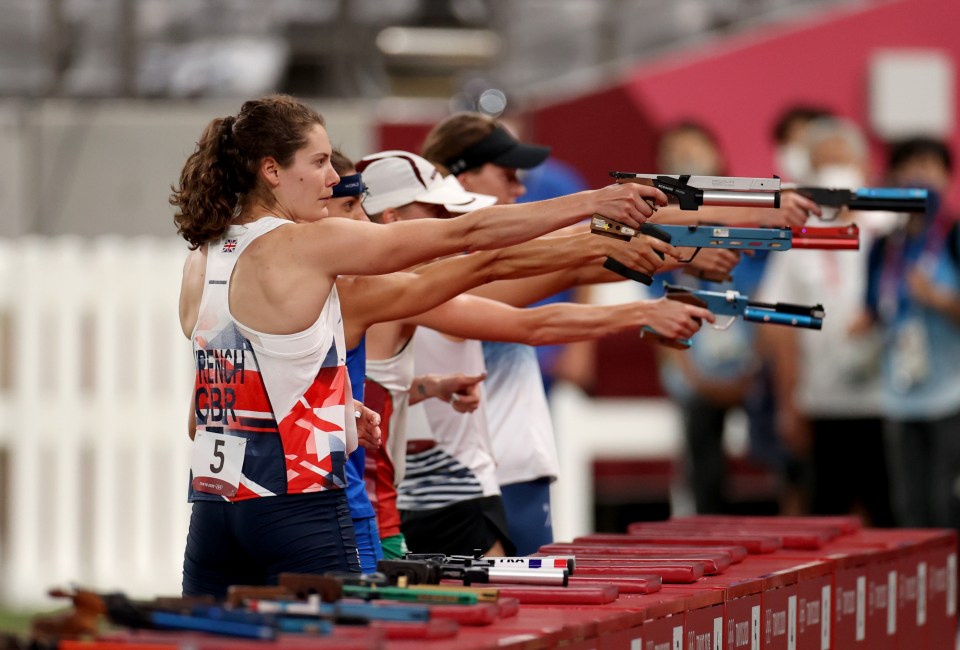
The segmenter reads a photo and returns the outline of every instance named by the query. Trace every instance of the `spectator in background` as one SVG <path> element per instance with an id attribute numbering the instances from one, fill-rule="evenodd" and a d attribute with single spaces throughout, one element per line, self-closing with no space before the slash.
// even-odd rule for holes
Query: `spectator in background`
<path id="1" fill-rule="evenodd" d="M 809 156 L 805 141 L 808 127 L 811 121 L 831 116 L 832 112 L 826 109 L 810 105 L 799 104 L 787 108 L 775 122 L 772 134 L 775 145 L 775 160 L 777 172 L 784 180 L 795 182 L 807 177 L 810 170 Z"/>
<path id="2" fill-rule="evenodd" d="M 891 147 L 888 171 L 891 186 L 928 188 L 931 196 L 926 214 L 911 214 L 904 224 L 891 234 L 876 241 L 870 252 L 867 303 L 869 320 L 880 323 L 884 335 L 883 376 L 883 403 L 888 426 L 888 446 L 895 510 L 899 524 L 911 527 L 960 527 L 960 364 L 960 235 L 956 215 L 944 208 L 942 198 L 948 189 L 953 169 L 952 156 L 943 142 L 919 137 Z"/>
<path id="3" fill-rule="evenodd" d="M 760 291 L 760 300 L 823 305 L 827 314 L 822 331 L 798 330 L 787 327 L 761 327 L 760 335 L 774 363 L 779 432 L 793 452 L 805 459 L 809 484 L 809 510 L 815 514 L 863 513 L 874 526 L 886 526 L 892 524 L 881 419 L 877 337 L 852 335 L 851 330 L 858 318 L 866 284 L 866 257 L 872 237 L 881 230 L 890 214 L 844 212 L 839 216 L 844 223 L 855 218 L 862 231 L 860 251 L 794 250 L 771 258 Z M 867 144 L 858 126 L 849 120 L 829 117 L 810 121 L 805 138 L 810 160 L 810 172 L 799 181 L 812 185 L 839 188 L 857 188 L 865 185 L 868 174 Z"/>
<path id="4" fill-rule="evenodd" d="M 684 461 L 686 481 L 692 493 L 696 513 L 724 513 L 729 509 L 726 492 L 727 474 L 723 437 L 727 415 L 734 409 L 742 408 L 757 368 L 756 356 L 753 351 L 756 325 L 736 319 L 726 331 L 703 328 L 687 352 L 667 348 L 657 349 L 662 385 L 681 411 L 686 447 Z M 724 175 L 726 165 L 715 137 L 705 126 L 692 122 L 681 122 L 665 130 L 659 139 L 656 157 L 656 171 L 669 174 Z M 676 273 L 669 279 L 697 289 L 716 290 L 733 289 L 749 294 L 757 287 L 763 266 L 763 255 L 747 257 L 735 267 L 729 282 L 716 283 Z M 739 256 L 736 251 L 724 251 L 727 256 Z"/>
<path id="5" fill-rule="evenodd" d="M 751 456 L 764 465 L 776 469 L 780 478 L 780 513 L 787 515 L 803 515 L 808 508 L 804 474 L 804 465 L 796 454 L 784 442 L 777 432 L 775 391 L 769 389 L 774 380 L 770 354 L 762 349 L 765 338 L 760 338 L 758 342 L 761 354 L 761 360 L 755 384 L 764 388 L 748 392 L 747 407 L 750 417 L 750 440 Z M 808 178 L 810 169 L 809 155 L 806 144 L 806 137 L 810 123 L 815 120 L 831 116 L 832 112 L 824 108 L 806 104 L 798 104 L 787 107 L 778 117 L 770 133 L 775 147 L 774 158 L 776 173 L 787 181 L 793 182 Z"/>

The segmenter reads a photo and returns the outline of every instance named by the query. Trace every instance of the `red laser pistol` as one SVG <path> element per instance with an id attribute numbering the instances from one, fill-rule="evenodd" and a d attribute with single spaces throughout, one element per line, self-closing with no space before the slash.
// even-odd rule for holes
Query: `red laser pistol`
<path id="1" fill-rule="evenodd" d="M 860 245 L 859 228 L 854 224 L 845 226 L 831 227 L 818 227 L 798 226 L 792 227 L 793 237 L 793 249 L 848 250 L 858 250 Z"/>
<path id="2" fill-rule="evenodd" d="M 766 303 L 750 301 L 748 296 L 732 290 L 721 292 L 691 290 L 687 287 L 665 284 L 665 298 L 706 308 L 717 316 L 730 316 L 724 324 L 712 326 L 718 329 L 727 329 L 736 317 L 741 317 L 746 321 L 784 325 L 809 329 L 821 329 L 825 312 L 822 305 L 806 306 L 783 303 Z M 651 337 L 658 343 L 678 349 L 686 349 L 690 347 L 690 339 L 674 339 L 665 337 L 649 327 L 644 327 L 641 331 L 641 337 Z"/>
<path id="3" fill-rule="evenodd" d="M 861 188 L 852 190 L 799 186 L 792 184 L 784 184 L 782 189 L 795 191 L 822 206 L 835 209 L 831 211 L 824 211 L 821 221 L 831 221 L 836 219 L 842 209 L 873 211 L 885 211 L 915 213 L 925 213 L 928 208 L 929 192 L 924 188 Z M 856 224 L 842 227 L 793 227 L 794 248 L 846 250 L 859 250 L 859 231 Z"/>

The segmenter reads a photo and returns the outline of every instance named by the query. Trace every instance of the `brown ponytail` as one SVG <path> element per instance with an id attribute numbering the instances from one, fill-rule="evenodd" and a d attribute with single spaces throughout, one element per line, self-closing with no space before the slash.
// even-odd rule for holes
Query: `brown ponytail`
<path id="1" fill-rule="evenodd" d="M 258 177 L 259 166 L 264 158 L 272 156 L 282 168 L 290 165 L 296 152 L 306 144 L 308 131 L 316 124 L 325 125 L 321 115 L 298 99 L 284 95 L 274 95 L 244 103 L 238 115 L 214 119 L 205 128 L 194 151 L 187 160 L 181 173 L 179 186 L 173 186 L 169 201 L 177 210 L 174 219 L 179 234 L 189 242 L 192 250 L 223 235 L 244 204 L 257 198 L 268 206 L 273 204 L 272 194 L 262 185 Z"/>

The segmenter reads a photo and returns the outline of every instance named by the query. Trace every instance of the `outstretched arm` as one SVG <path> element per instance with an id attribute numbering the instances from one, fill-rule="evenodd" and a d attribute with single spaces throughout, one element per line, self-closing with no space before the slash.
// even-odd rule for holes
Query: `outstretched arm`
<path id="1" fill-rule="evenodd" d="M 402 221 L 385 225 L 373 224 L 343 219 L 330 219 L 278 229 L 277 240 L 283 254 L 294 264 L 307 264 L 331 277 L 338 275 L 363 275 L 385 273 L 401 270 L 430 259 L 453 253 L 492 249 L 517 244 L 570 225 L 594 213 L 637 227 L 655 211 L 644 199 L 651 199 L 666 206 L 666 196 L 658 190 L 635 184 L 625 184 L 577 193 L 545 201 L 484 208 L 452 219 Z"/>
<path id="2" fill-rule="evenodd" d="M 542 261 L 535 256 L 520 262 L 532 265 L 539 264 L 541 269 L 537 275 L 498 280 L 472 290 L 472 294 L 518 307 L 525 306 L 574 286 L 598 283 L 622 281 L 624 277 L 602 267 L 606 258 L 611 257 L 648 276 L 675 267 L 675 259 L 682 256 L 681 250 L 658 239 L 642 235 L 627 241 L 585 233 L 569 237 L 546 237 L 524 245 L 532 250 L 539 246 L 534 255 L 542 256 Z M 548 268 L 547 260 L 555 259 L 558 254 L 576 262 L 558 270 Z M 661 259 L 657 252 L 663 254 L 666 259 Z"/>
<path id="3" fill-rule="evenodd" d="M 340 295 L 348 341 L 356 341 L 372 324 L 402 319 L 433 308 L 466 291 L 495 280 L 526 277 L 567 268 L 577 269 L 587 265 L 598 266 L 607 255 L 612 255 L 629 266 L 650 274 L 663 263 L 654 250 L 673 255 L 677 250 L 662 241 L 647 237 L 640 237 L 628 242 L 582 233 L 549 237 L 502 249 L 452 257 L 421 266 L 412 273 L 398 273 L 376 276 L 354 276 L 337 278 L 337 287 Z M 529 284 L 535 287 L 541 283 L 552 288 L 554 279 L 538 279 Z"/>
<path id="4" fill-rule="evenodd" d="M 575 286 L 625 281 L 624 277 L 601 266 L 604 259 L 600 258 L 591 263 L 533 277 L 491 282 L 470 291 L 471 295 L 492 299 L 517 307 L 523 307 Z M 682 268 L 693 267 L 702 278 L 706 274 L 723 277 L 729 275 L 740 260 L 740 254 L 736 251 L 721 249 L 703 249 L 690 263 L 681 263 L 669 257 L 664 261 L 657 272 L 665 272 Z M 686 249 L 674 249 L 681 251 L 681 258 L 686 259 L 690 256 Z M 663 244 L 659 240 L 652 240 Z"/>
<path id="5" fill-rule="evenodd" d="M 606 257 L 613 257 L 633 269 L 648 274 L 653 274 L 665 264 L 659 254 L 676 258 L 681 255 L 678 249 L 658 239 L 642 236 L 627 241 L 580 232 L 561 236 L 542 237 L 533 241 L 501 250 L 495 263 L 491 266 L 492 276 L 491 281 L 531 277 L 531 284 L 535 284 L 540 280 L 539 276 L 568 268 L 578 269 L 587 266 L 601 267 Z M 495 291 L 490 297 L 497 298 Z"/>
<path id="6" fill-rule="evenodd" d="M 599 338 L 622 331 L 649 326 L 669 338 L 689 338 L 700 328 L 699 319 L 714 322 L 714 316 L 706 309 L 671 300 L 639 301 L 622 305 L 602 306 L 560 303 L 529 309 L 520 309 L 495 301 L 464 294 L 437 308 L 408 320 L 458 338 L 525 343 L 531 345 L 546 345 Z"/>

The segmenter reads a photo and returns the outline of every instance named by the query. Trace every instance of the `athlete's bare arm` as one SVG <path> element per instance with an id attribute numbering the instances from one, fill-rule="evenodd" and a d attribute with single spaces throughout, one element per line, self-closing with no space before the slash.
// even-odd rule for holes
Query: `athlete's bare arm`
<path id="1" fill-rule="evenodd" d="M 649 326 L 665 336 L 672 338 L 689 338 L 700 328 L 699 319 L 714 322 L 714 316 L 706 309 L 667 299 L 640 301 L 620 305 L 602 306 L 560 303 L 534 308 L 522 309 L 472 295 L 461 295 L 430 311 L 405 320 L 459 338 L 523 343 L 531 345 L 557 344 L 599 338 L 623 331 Z"/>
<path id="2" fill-rule="evenodd" d="M 519 307 L 523 307 L 575 286 L 624 281 L 622 276 L 606 269 L 602 265 L 605 258 L 599 258 L 590 263 L 532 277 L 502 280 L 483 285 L 471 290 L 471 294 Z M 737 251 L 718 249 L 702 249 L 690 263 L 680 263 L 672 256 L 677 255 L 682 259 L 689 259 L 693 252 L 691 249 L 670 247 L 669 255 L 656 272 L 660 273 L 690 266 L 699 271 L 715 275 L 729 275 L 741 258 Z M 611 238 L 592 236 L 596 239 L 607 240 Z M 641 271 L 652 276 L 653 272 Z M 660 240 L 652 240 L 661 244 Z"/>
<path id="3" fill-rule="evenodd" d="M 625 264 L 644 273 L 651 273 L 663 263 L 654 251 L 676 255 L 676 249 L 654 238 L 640 237 L 628 242 L 581 233 L 543 238 L 503 249 L 447 258 L 420 267 L 411 273 L 398 273 L 376 276 L 350 276 L 337 278 L 337 287 L 341 298 L 347 344 L 351 348 L 358 344 L 363 333 L 375 323 L 397 320 L 428 310 L 467 290 L 492 281 L 541 274 L 566 267 L 579 268 L 602 260 L 608 255 L 614 256 Z"/>
<path id="4" fill-rule="evenodd" d="M 610 186 L 533 203 L 488 207 L 454 218 L 430 222 L 422 220 L 401 221 L 383 225 L 343 219 L 325 219 L 314 223 L 294 225 L 295 231 L 287 232 L 285 249 L 290 253 L 292 263 L 305 264 L 330 276 L 379 274 L 404 269 L 427 260 L 454 253 L 500 248 L 520 243 L 573 224 L 587 216 L 595 213 L 638 226 L 653 214 L 654 210 L 643 198 L 649 198 L 666 206 L 666 198 L 662 192 L 634 184 Z M 629 185 L 642 189 L 623 190 Z M 284 228 L 275 233 L 283 234 Z"/>
<path id="5" fill-rule="evenodd" d="M 310 223 L 297 223 L 279 227 L 253 241 L 237 261 L 230 287 L 231 308 L 235 318 L 249 328 L 270 334 L 289 334 L 303 331 L 314 323 L 325 303 L 336 276 L 377 274 L 397 271 L 436 257 L 459 252 L 492 249 L 515 244 L 572 224 L 589 214 L 596 213 L 631 223 L 640 223 L 654 212 L 644 197 L 666 204 L 666 197 L 658 191 L 635 184 L 628 184 L 587 191 L 546 201 L 519 205 L 493 206 L 451 219 L 402 221 L 385 225 L 342 219 L 325 219 Z"/>

